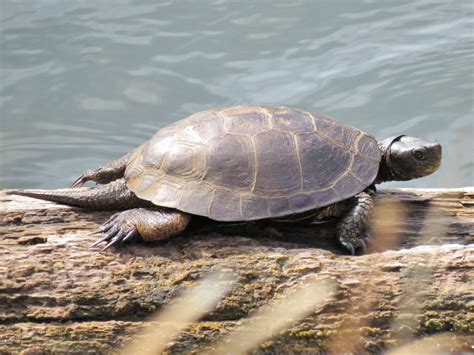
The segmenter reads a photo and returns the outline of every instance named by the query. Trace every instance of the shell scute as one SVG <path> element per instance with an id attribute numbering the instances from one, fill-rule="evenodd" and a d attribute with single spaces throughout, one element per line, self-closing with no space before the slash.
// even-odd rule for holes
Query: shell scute
<path id="1" fill-rule="evenodd" d="M 189 213 L 204 216 L 208 215 L 209 211 L 209 206 L 212 199 L 215 190 L 209 186 L 209 185 L 197 182 L 186 184 L 185 188 L 178 203 L 177 208 L 181 210 L 186 211 Z"/>
<path id="2" fill-rule="evenodd" d="M 189 144 L 182 142 L 177 142 L 168 149 L 166 159 L 162 164 L 162 170 L 167 174 L 171 176 L 176 176 L 188 180 L 199 180 L 204 176 L 205 170 L 205 155 L 200 153 L 204 148 L 199 144 Z"/>
<path id="3" fill-rule="evenodd" d="M 277 196 L 292 194 L 301 190 L 301 176 L 297 149 L 292 134 L 275 130 L 270 130 L 254 136 L 257 168 L 254 189 L 256 194 L 265 196 L 269 194 L 273 194 Z"/>
<path id="4" fill-rule="evenodd" d="M 361 155 L 372 160 L 376 160 L 380 161 L 380 156 L 381 154 L 377 144 L 374 145 L 373 137 L 370 136 L 366 134 L 363 134 L 357 143 L 357 151 L 358 155 Z"/>
<path id="5" fill-rule="evenodd" d="M 241 215 L 240 202 L 240 196 L 226 190 L 218 190 L 214 193 L 209 209 L 209 218 L 219 221 L 226 221 L 243 220 L 243 216 Z"/>
<path id="6" fill-rule="evenodd" d="M 172 208 L 176 208 L 179 200 L 181 199 L 181 196 L 184 191 L 184 187 L 183 184 L 168 177 L 169 178 L 164 178 L 155 184 L 151 186 L 146 190 L 142 191 L 152 197 L 150 200 L 157 205 L 164 206 Z"/>
<path id="7" fill-rule="evenodd" d="M 284 213 L 289 214 L 288 211 L 292 211 L 287 197 L 283 197 L 281 198 L 273 198 L 269 199 L 269 205 L 270 215 L 279 216 L 286 214 Z"/>
<path id="8" fill-rule="evenodd" d="M 251 140 L 248 136 L 232 135 L 228 134 L 222 139 L 216 139 L 210 143 L 210 148 L 207 155 L 207 169 L 204 176 L 203 181 L 218 186 L 225 187 L 229 186 L 236 190 L 249 190 L 253 184 L 255 167 L 255 162 Z"/>
<path id="9" fill-rule="evenodd" d="M 222 120 L 218 114 L 212 111 L 209 116 L 205 116 L 201 123 L 196 122 L 197 118 L 204 116 L 202 115 L 198 115 L 195 117 L 191 116 L 193 119 L 189 121 L 194 123 L 187 125 L 183 126 L 179 133 L 179 140 L 182 142 L 194 142 L 203 144 L 207 144 L 211 140 L 223 135 L 225 133 Z"/>
<path id="10" fill-rule="evenodd" d="M 251 195 L 242 195 L 242 215 L 244 219 L 252 219 L 256 217 L 259 218 L 265 218 L 270 214 L 269 209 L 269 203 L 267 199 L 262 197 Z"/>
<path id="11" fill-rule="evenodd" d="M 289 200 L 289 204 L 292 211 L 296 213 L 301 212 L 305 210 L 306 206 L 311 205 L 313 201 L 312 196 L 305 194 L 295 194 L 297 195 L 290 196 L 288 200 Z"/>
<path id="12" fill-rule="evenodd" d="M 314 129 L 313 119 L 310 115 L 300 111 L 294 110 L 289 110 L 286 108 L 275 109 L 271 114 L 271 118 L 272 128 L 293 133 L 297 133 L 312 132 Z"/>
<path id="13" fill-rule="evenodd" d="M 316 191 L 316 192 L 311 193 L 314 204 L 320 206 L 326 206 L 330 204 L 334 199 L 334 196 L 337 196 L 337 192 L 331 187 L 326 189 Z"/>
<path id="14" fill-rule="evenodd" d="M 224 128 L 228 133 L 253 135 L 259 132 L 264 131 L 269 129 L 268 121 L 263 110 L 257 110 L 253 107 L 240 107 L 232 108 L 223 111 L 222 115 L 224 119 Z"/>
<path id="15" fill-rule="evenodd" d="M 170 147 L 173 147 L 177 143 L 179 136 L 174 132 L 170 132 L 170 134 L 162 134 L 153 136 L 147 143 L 143 145 L 142 151 L 143 161 L 144 166 L 149 167 L 160 168 L 163 162 Z"/>
<path id="16" fill-rule="evenodd" d="M 347 171 L 351 162 L 351 154 L 347 151 L 342 149 L 336 145 L 330 144 L 322 137 L 319 135 L 308 133 L 296 135 L 301 154 L 301 165 L 303 170 L 304 182 L 303 188 L 308 191 L 319 190 L 323 190 L 329 187 Z"/>
<path id="17" fill-rule="evenodd" d="M 366 185 L 361 182 L 361 180 L 360 180 L 355 177 L 350 173 L 348 173 L 343 175 L 340 179 L 338 179 L 334 185 L 333 190 L 336 191 L 340 192 L 341 196 L 348 197 L 352 195 L 353 194 L 347 193 L 353 190 L 354 188 L 361 191 L 367 187 Z"/>
<path id="18" fill-rule="evenodd" d="M 370 159 L 362 155 L 355 155 L 354 160 L 351 167 L 351 173 L 361 181 L 365 182 L 371 179 L 372 177 L 373 172 L 372 171 L 372 167 L 374 163 L 373 159 Z"/>

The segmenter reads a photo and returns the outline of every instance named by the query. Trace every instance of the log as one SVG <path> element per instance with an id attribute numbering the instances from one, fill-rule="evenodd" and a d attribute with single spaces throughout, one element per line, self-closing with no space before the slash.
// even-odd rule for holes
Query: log
<path id="1" fill-rule="evenodd" d="M 231 269 L 237 274 L 237 284 L 201 321 L 192 324 L 166 347 L 170 353 L 209 352 L 221 337 L 232 332 L 244 319 L 288 290 L 308 280 L 331 278 L 336 284 L 336 293 L 323 306 L 289 328 L 279 332 L 258 346 L 256 350 L 275 353 L 341 351 L 378 353 L 405 344 L 407 340 L 445 332 L 450 333 L 450 352 L 472 351 L 474 344 L 474 188 L 454 189 L 402 189 L 380 190 L 378 200 L 402 201 L 377 214 L 383 218 L 395 210 L 407 213 L 385 230 L 379 227 L 377 241 L 392 236 L 392 242 L 383 244 L 366 255 L 349 256 L 334 243 L 334 223 L 322 225 L 260 223 L 248 225 L 223 225 L 199 220 L 183 234 L 168 241 L 153 244 L 137 243 L 100 253 L 88 247 L 97 237 L 88 235 L 110 216 L 110 212 L 94 212 L 0 192 L 0 353 L 35 352 L 103 353 L 118 351 L 141 329 L 151 327 L 159 329 L 168 325 L 148 321 L 148 316 L 162 309 L 216 267 Z"/>

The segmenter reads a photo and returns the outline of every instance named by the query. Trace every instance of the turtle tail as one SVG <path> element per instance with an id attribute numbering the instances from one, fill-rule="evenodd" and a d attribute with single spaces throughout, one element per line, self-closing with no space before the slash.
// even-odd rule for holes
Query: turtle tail
<path id="1" fill-rule="evenodd" d="M 81 207 L 99 211 L 106 210 L 128 209 L 133 208 L 150 206 L 151 202 L 140 199 L 130 190 L 127 187 L 124 179 L 120 179 L 96 188 L 84 188 L 62 189 L 51 190 L 33 189 L 16 190 L 8 191 L 7 194 L 11 194 L 25 196 L 55 202 L 72 206 Z"/>

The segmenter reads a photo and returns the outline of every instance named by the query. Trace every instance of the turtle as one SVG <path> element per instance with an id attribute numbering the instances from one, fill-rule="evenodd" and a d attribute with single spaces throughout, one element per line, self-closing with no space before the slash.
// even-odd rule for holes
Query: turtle
<path id="1" fill-rule="evenodd" d="M 95 232 L 100 237 L 93 245 L 107 243 L 103 249 L 136 239 L 147 241 L 163 240 L 179 234 L 188 226 L 193 215 L 224 222 L 243 222 L 309 215 L 314 223 L 337 218 L 336 237 L 341 246 L 352 254 L 366 250 L 371 240 L 369 222 L 374 205 L 375 185 L 388 181 L 404 181 L 429 175 L 439 169 L 442 151 L 439 142 L 399 134 L 378 142 L 372 135 L 324 115 L 284 106 L 256 105 L 242 105 L 198 112 L 158 130 L 149 140 L 122 157 L 94 170 L 88 170 L 72 183 L 72 189 L 42 190 L 17 190 L 12 193 L 95 210 L 123 210 L 114 215 Z M 77 188 L 90 180 L 100 185 L 89 189 Z"/>

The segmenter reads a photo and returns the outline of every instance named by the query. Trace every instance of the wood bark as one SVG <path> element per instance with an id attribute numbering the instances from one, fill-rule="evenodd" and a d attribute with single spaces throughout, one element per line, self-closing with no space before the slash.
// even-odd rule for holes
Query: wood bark
<path id="1" fill-rule="evenodd" d="M 388 230 L 378 228 L 377 240 L 392 239 L 367 255 L 349 256 L 334 243 L 334 223 L 316 226 L 279 224 L 225 226 L 217 224 L 195 223 L 185 233 L 168 241 L 154 244 L 132 244 L 100 253 L 88 247 L 97 237 L 89 235 L 112 214 L 89 211 L 0 192 L 0 353 L 117 352 L 143 327 L 167 327 L 147 321 L 148 316 L 166 306 L 217 266 L 233 270 L 237 275 L 237 284 L 201 321 L 192 324 L 167 346 L 171 353 L 209 351 L 220 337 L 230 333 L 245 318 L 289 289 L 309 279 L 333 279 L 337 285 L 335 294 L 324 306 L 286 330 L 280 332 L 257 347 L 256 352 L 338 352 L 377 353 L 401 345 L 409 339 L 445 332 L 453 336 L 451 351 L 473 351 L 474 342 L 474 188 L 455 189 L 403 189 L 381 190 L 376 198 L 403 202 L 385 208 L 378 216 L 389 216 L 395 209 L 405 214 Z"/>

